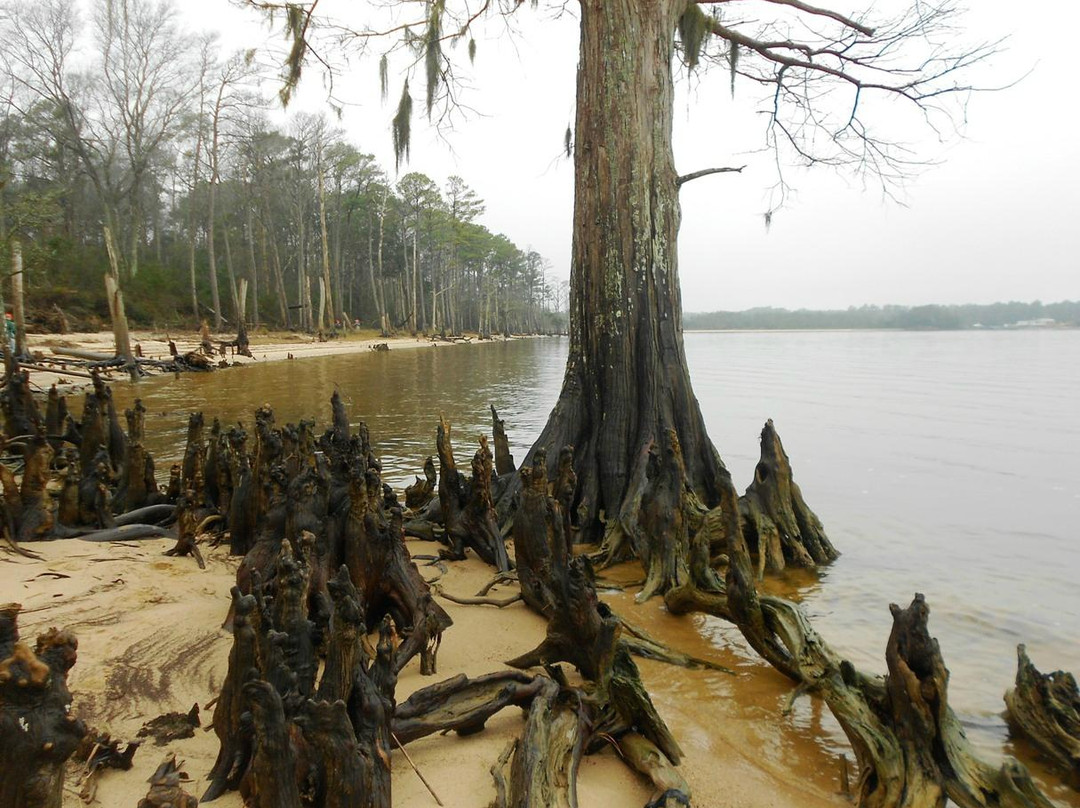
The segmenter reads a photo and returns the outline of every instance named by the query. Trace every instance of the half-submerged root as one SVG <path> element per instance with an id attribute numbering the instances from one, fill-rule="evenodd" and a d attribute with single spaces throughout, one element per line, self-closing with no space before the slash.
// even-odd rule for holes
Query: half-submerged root
<path id="1" fill-rule="evenodd" d="M 868 808 L 942 808 L 948 799 L 962 808 L 1050 808 L 1051 804 L 1036 787 L 1024 767 L 1010 759 L 997 769 L 977 759 L 948 703 L 948 675 L 936 640 L 930 636 L 927 626 L 929 607 L 919 593 L 906 610 L 892 604 L 893 625 L 886 648 L 887 675 L 883 678 L 864 674 L 840 656 L 815 632 L 799 606 L 783 599 L 757 595 L 748 550 L 740 535 L 732 539 L 726 594 L 732 617 L 748 641 L 771 664 L 796 682 L 801 688 L 820 695 L 840 723 L 853 748 L 860 775 L 855 790 L 856 804 Z"/>
<path id="2" fill-rule="evenodd" d="M 1015 685 L 1005 695 L 1009 723 L 1013 730 L 1029 740 L 1060 769 L 1067 773 L 1074 788 L 1080 789 L 1080 692 L 1073 674 L 1063 671 L 1041 674 L 1029 659 L 1024 645 L 1020 644 L 1017 649 L 1018 663 Z"/>
<path id="3" fill-rule="evenodd" d="M 761 453 L 752 482 L 739 502 L 743 531 L 752 552 L 756 550 L 759 560 L 759 578 L 765 571 L 778 572 L 787 565 L 812 567 L 830 562 L 840 556 L 826 535 L 820 520 L 806 504 L 799 488 L 794 482 L 790 462 L 770 418 L 761 432 Z"/>

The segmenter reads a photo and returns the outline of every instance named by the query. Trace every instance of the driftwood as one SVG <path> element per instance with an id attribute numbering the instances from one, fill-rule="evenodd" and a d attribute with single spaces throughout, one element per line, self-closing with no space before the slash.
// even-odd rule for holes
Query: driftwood
<path id="1" fill-rule="evenodd" d="M 806 504 L 799 488 L 793 480 L 790 462 L 770 418 L 762 430 L 760 439 L 761 449 L 760 459 L 755 469 L 753 481 L 738 502 L 745 537 L 751 552 L 758 554 L 759 576 L 765 571 L 776 572 L 788 565 L 812 567 L 830 562 L 840 556 L 826 536 L 820 520 Z"/>
<path id="2" fill-rule="evenodd" d="M 1036 669 L 1026 653 L 1025 645 L 1021 644 L 1017 648 L 1018 664 L 1015 685 L 1005 695 L 1009 724 L 1015 732 L 1031 741 L 1046 757 L 1067 774 L 1074 788 L 1080 789 L 1080 692 L 1073 674 L 1061 671 L 1043 674 Z"/>
<path id="3" fill-rule="evenodd" d="M 0 605 L 0 759 L 0 808 L 60 808 L 63 798 L 64 764 L 73 753 L 88 730 L 71 709 L 72 698 L 67 686 L 67 674 L 76 661 L 77 640 L 70 633 L 53 629 L 39 636 L 34 650 L 20 640 L 17 625 L 19 604 Z"/>
<path id="4" fill-rule="evenodd" d="M 531 704 L 524 732 L 508 751 L 513 755 L 505 754 L 493 770 L 496 781 L 495 808 L 526 806 L 533 808 L 570 808 L 577 805 L 576 788 L 577 773 L 584 746 L 587 719 L 580 704 L 573 703 L 554 681 L 541 677 L 543 686 Z"/>
<path id="5" fill-rule="evenodd" d="M 173 755 L 166 759 L 149 778 L 150 786 L 147 796 L 138 802 L 138 808 L 196 808 L 198 801 L 195 797 L 184 791 L 181 784 L 188 778 Z"/>
<path id="6" fill-rule="evenodd" d="M 126 771 L 132 769 L 134 756 L 140 746 L 140 742 L 125 742 L 106 733 L 91 729 L 83 738 L 75 752 L 75 760 L 84 761 L 81 779 L 80 797 L 86 804 L 95 801 L 99 777 L 104 770 L 110 768 Z"/>

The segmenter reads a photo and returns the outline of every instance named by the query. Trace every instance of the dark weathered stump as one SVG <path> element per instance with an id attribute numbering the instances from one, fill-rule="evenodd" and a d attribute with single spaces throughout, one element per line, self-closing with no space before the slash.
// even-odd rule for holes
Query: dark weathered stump
<path id="1" fill-rule="evenodd" d="M 297 772 L 296 749 L 290 738 L 290 727 L 285 718 L 281 697 L 268 682 L 256 680 L 244 684 L 243 693 L 252 717 L 255 750 L 250 767 L 239 787 L 246 806 L 253 808 L 295 808 L 301 804 Z"/>
<path id="2" fill-rule="evenodd" d="M 417 477 L 415 483 L 405 488 L 405 503 L 408 508 L 414 511 L 422 509 L 434 498 L 437 484 L 437 476 L 433 458 L 429 455 L 425 460 L 423 467 L 425 478 Z"/>
<path id="3" fill-rule="evenodd" d="M 790 463 L 771 419 L 765 424 L 760 437 L 761 453 L 752 482 L 738 502 L 744 533 L 751 550 L 758 554 L 759 576 L 763 571 L 776 572 L 788 565 L 812 567 L 834 561 L 839 555 L 827 537 L 821 522 L 805 502 L 798 485 L 794 482 Z"/>
<path id="4" fill-rule="evenodd" d="M 64 765 L 88 730 L 72 709 L 72 697 L 67 685 L 67 674 L 76 661 L 77 640 L 70 633 L 53 629 L 39 636 L 33 650 L 19 639 L 17 624 L 19 604 L 0 605 L 0 808 L 60 808 L 63 800 Z"/>
<path id="5" fill-rule="evenodd" d="M 16 539 L 20 542 L 26 542 L 50 538 L 55 524 L 55 518 L 51 498 L 47 490 L 47 486 L 51 477 L 50 471 L 53 455 L 53 451 L 47 439 L 41 435 L 35 435 L 26 442 L 24 453 L 24 469 L 22 483 L 20 489 L 20 507 L 17 519 Z"/>
<path id="6" fill-rule="evenodd" d="M 505 422 L 499 418 L 494 405 L 489 405 L 491 410 L 493 434 L 495 473 L 500 476 L 513 474 L 516 470 L 514 459 L 509 449 L 509 444 L 505 429 Z"/>
<path id="7" fill-rule="evenodd" d="M 1005 695 L 1008 720 L 1014 731 L 1028 739 L 1059 768 L 1068 773 L 1074 788 L 1080 789 L 1080 694 L 1074 675 L 1062 670 L 1042 675 L 1029 659 L 1024 645 L 1020 644 L 1017 649 L 1018 667 L 1015 684 Z"/>
<path id="8" fill-rule="evenodd" d="M 212 725 L 220 743 L 218 757 L 208 777 L 209 785 L 202 798 L 203 802 L 212 801 L 226 791 L 238 788 L 240 780 L 250 763 L 252 752 L 251 739 L 244 716 L 247 706 L 243 693 L 243 686 L 250 672 L 258 670 L 258 658 L 256 628 L 253 622 L 257 620 L 255 597 L 242 594 L 238 587 L 232 587 L 233 645 L 229 656 L 228 671 L 215 707 Z"/>
<path id="9" fill-rule="evenodd" d="M 21 369 L 9 352 L 5 350 L 5 363 L 7 374 L 7 383 L 0 391 L 0 404 L 4 417 L 4 434 L 8 439 L 35 434 L 45 425 L 30 387 L 29 372 Z"/>
<path id="10" fill-rule="evenodd" d="M 466 546 L 472 548 L 481 559 L 501 571 L 510 570 L 510 563 L 495 514 L 491 493 L 492 458 L 485 437 L 480 437 L 480 447 L 474 456 L 472 464 L 473 477 L 470 484 L 457 469 L 453 454 L 449 422 L 440 417 L 437 435 L 437 447 L 440 465 L 438 489 L 443 523 L 451 546 L 444 554 L 450 559 L 463 559 Z"/>

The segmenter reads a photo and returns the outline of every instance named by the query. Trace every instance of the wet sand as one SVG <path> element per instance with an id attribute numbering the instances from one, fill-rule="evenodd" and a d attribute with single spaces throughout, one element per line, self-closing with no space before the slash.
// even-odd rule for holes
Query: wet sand
<path id="1" fill-rule="evenodd" d="M 126 740 L 133 739 L 143 723 L 167 711 L 187 711 L 196 703 L 203 707 L 216 696 L 226 672 L 231 637 L 220 628 L 237 563 L 223 548 L 204 549 L 208 569 L 200 571 L 192 559 L 163 557 L 171 539 L 99 545 L 71 539 L 32 546 L 45 558 L 36 561 L 0 554 L 0 592 L 24 605 L 19 628 L 28 642 L 52 625 L 70 628 L 79 638 L 78 660 L 69 677 L 76 710 L 89 725 Z M 841 806 L 846 801 L 832 792 L 838 782 L 835 766 L 799 737 L 800 732 L 767 706 L 787 690 L 780 677 L 684 670 L 643 660 L 641 667 L 646 683 L 687 754 L 682 768 L 699 806 Z M 484 606 L 463 606 L 440 600 L 456 622 L 443 638 L 437 677 L 420 677 L 416 660 L 402 672 L 396 693 L 399 701 L 418 688 L 460 672 L 475 675 L 503 668 L 502 661 L 532 648 L 543 638 L 544 622 L 519 603 L 502 610 Z M 485 731 L 472 737 L 434 736 L 410 744 L 410 754 L 447 806 L 470 808 L 486 805 L 495 794 L 489 767 L 524 726 L 524 713 L 509 709 L 491 719 Z M 132 771 L 105 771 L 99 780 L 96 803 L 105 806 L 135 805 L 147 790 L 146 778 L 166 756 L 175 753 L 192 779 L 188 791 L 200 796 L 218 750 L 214 732 L 198 729 L 194 737 L 158 747 L 148 739 L 137 752 Z M 578 789 L 582 806 L 646 804 L 650 789 L 618 760 L 611 750 L 583 760 Z M 693 621 L 665 616 L 656 603 L 633 608 L 627 595 L 617 595 L 613 602 L 636 622 L 698 652 L 707 651 Z M 419 806 L 435 804 L 399 751 L 393 755 L 394 805 Z M 473 594 L 490 578 L 491 570 L 474 559 L 449 565 L 440 585 L 453 594 Z M 70 765 L 64 805 L 79 806 L 79 764 Z M 433 555 L 436 546 L 410 541 L 413 554 Z M 234 792 L 214 803 L 226 808 L 242 804 Z M 427 579 L 439 575 L 434 567 L 421 567 Z M 742 699 L 757 691 L 759 707 Z M 202 713 L 204 727 L 212 717 L 212 708 Z M 512 588 L 493 591 L 497 597 L 511 593 Z M 719 661 L 740 666 L 734 656 Z"/>

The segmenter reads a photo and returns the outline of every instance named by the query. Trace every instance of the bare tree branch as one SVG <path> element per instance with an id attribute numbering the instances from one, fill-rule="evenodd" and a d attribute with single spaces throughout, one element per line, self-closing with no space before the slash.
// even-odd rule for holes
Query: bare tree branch
<path id="1" fill-rule="evenodd" d="M 681 187 L 684 183 L 710 175 L 722 173 L 741 173 L 746 166 L 745 165 L 737 167 L 719 167 L 704 169 L 679 176 L 676 181 L 677 187 Z"/>

